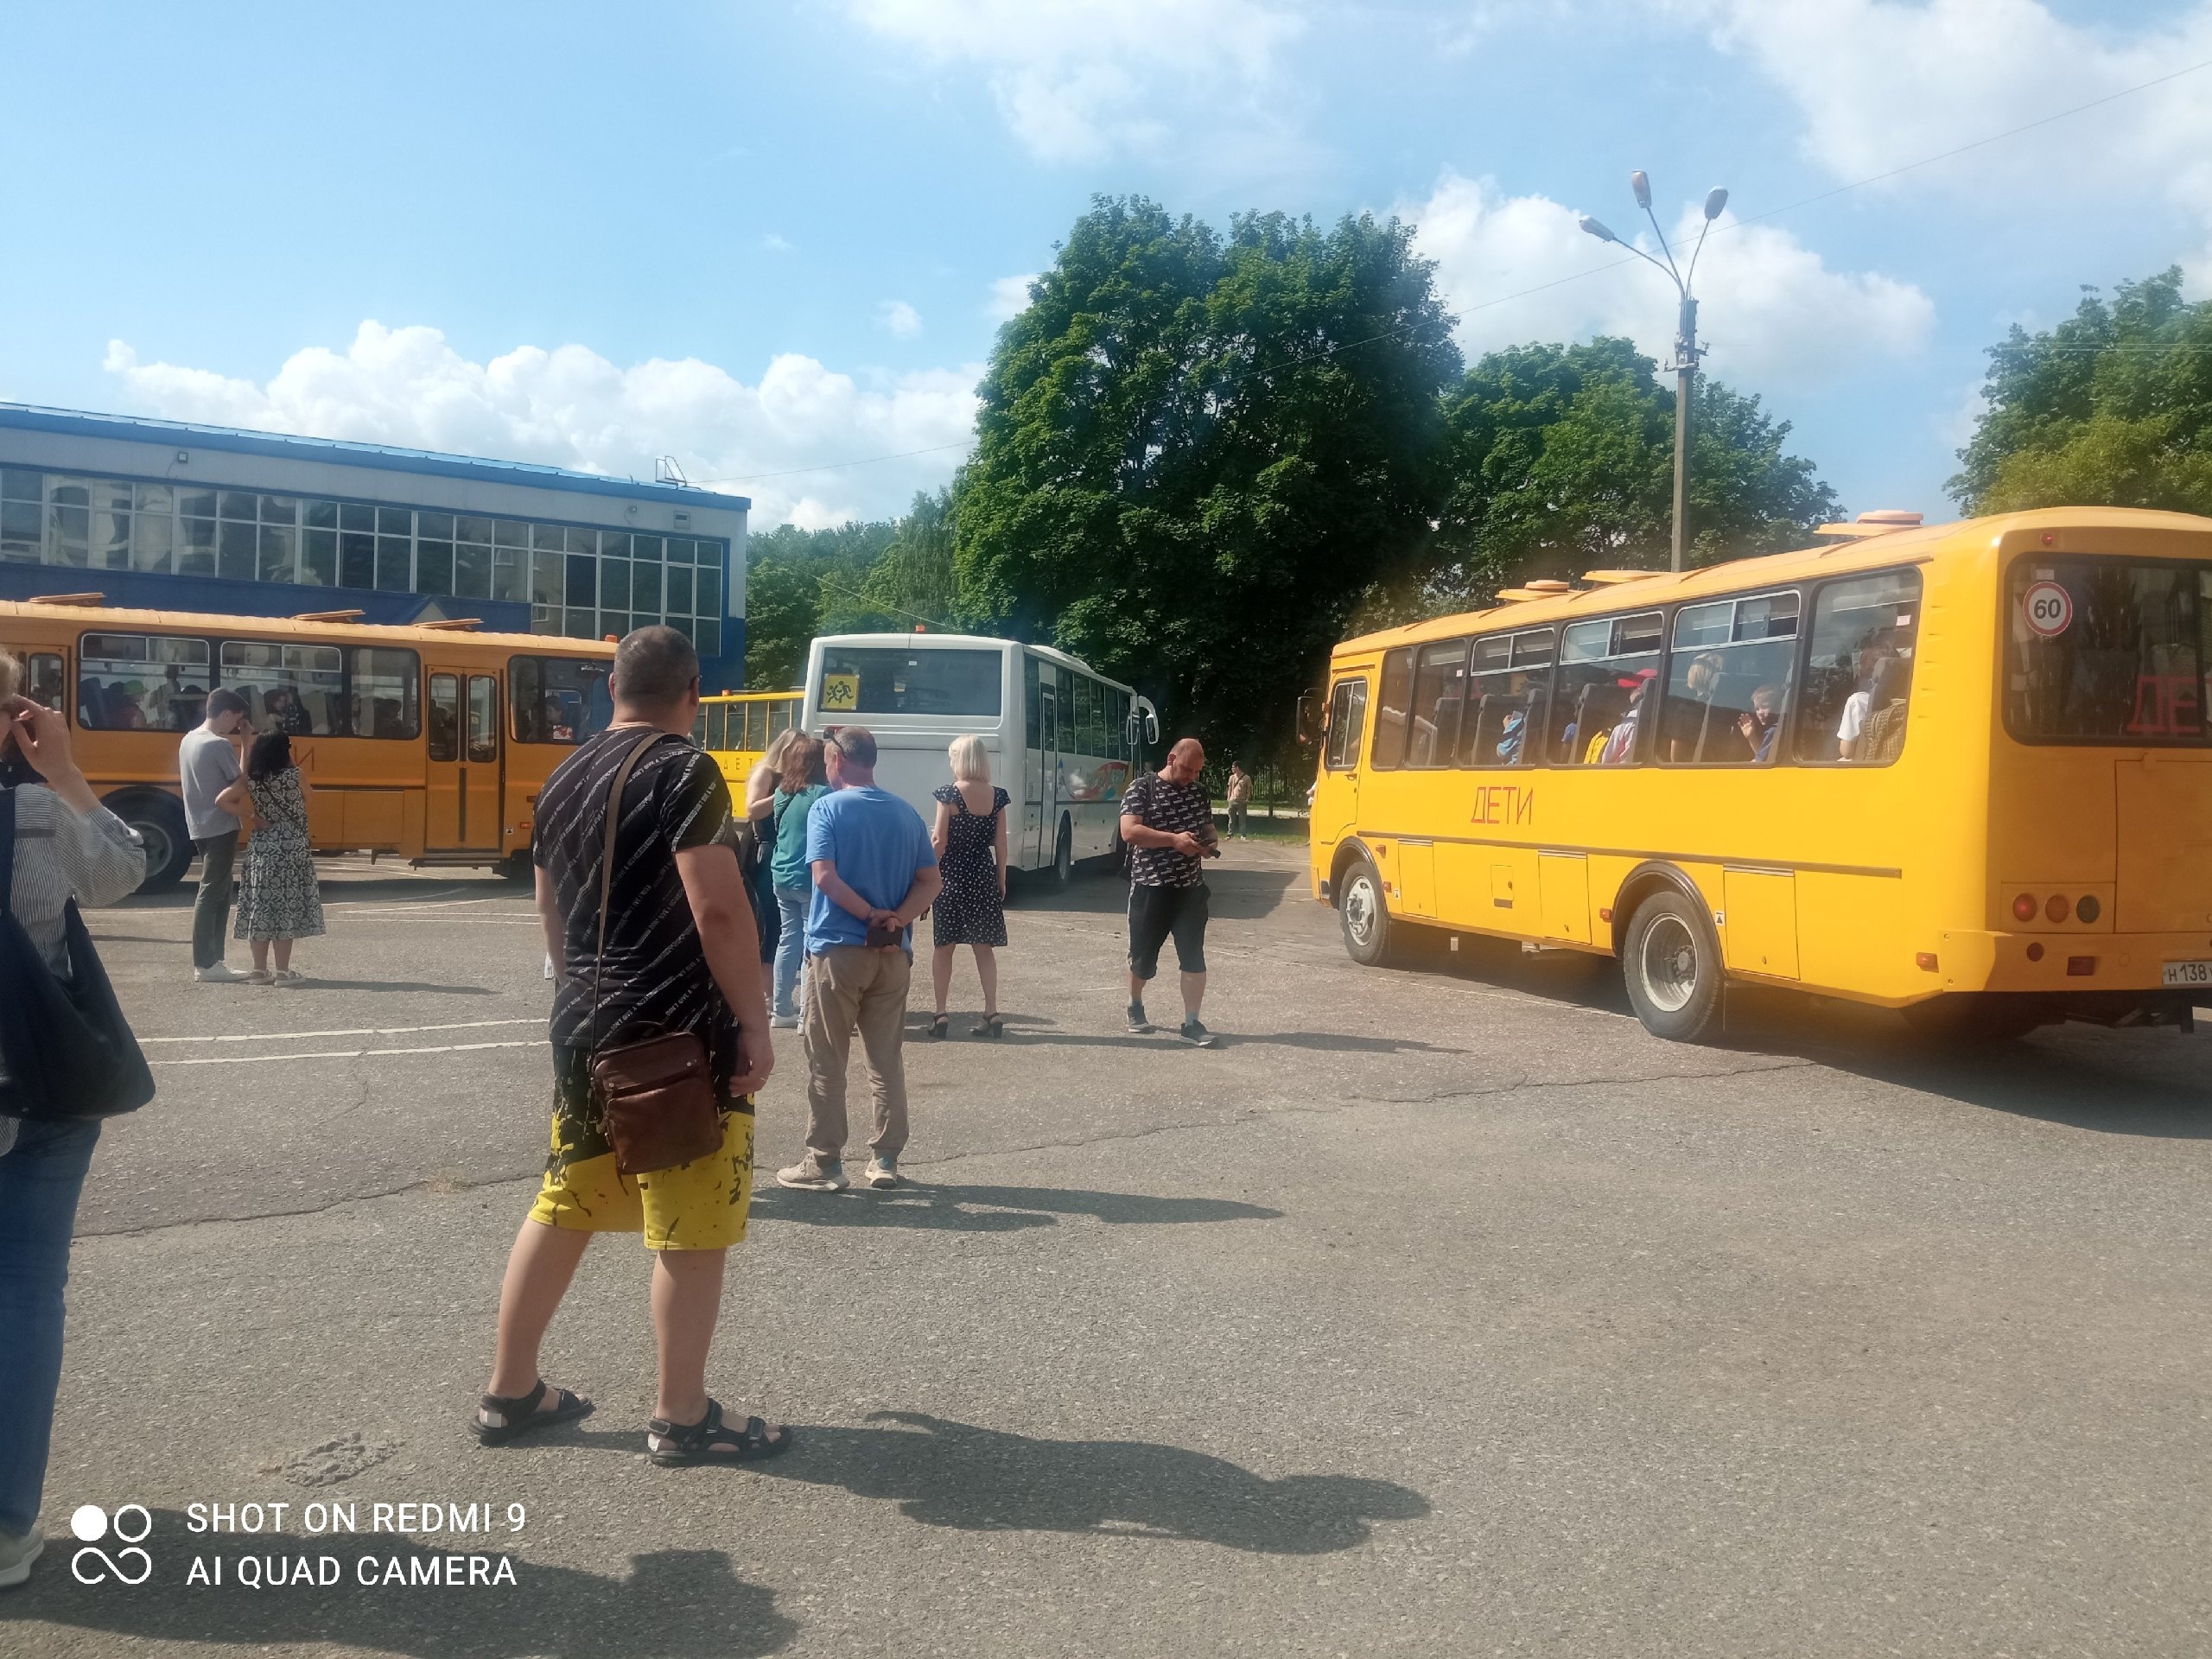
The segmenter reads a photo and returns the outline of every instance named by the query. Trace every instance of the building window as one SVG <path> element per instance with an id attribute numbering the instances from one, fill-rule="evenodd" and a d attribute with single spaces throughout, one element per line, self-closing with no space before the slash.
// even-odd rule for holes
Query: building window
<path id="1" fill-rule="evenodd" d="M 688 634 L 710 656 L 720 653 L 728 543 L 712 537 L 659 536 L 162 482 L 143 482 L 0 468 L 0 561 L 93 570 L 116 570 L 530 604 L 532 632 L 588 639 L 664 621 Z"/>

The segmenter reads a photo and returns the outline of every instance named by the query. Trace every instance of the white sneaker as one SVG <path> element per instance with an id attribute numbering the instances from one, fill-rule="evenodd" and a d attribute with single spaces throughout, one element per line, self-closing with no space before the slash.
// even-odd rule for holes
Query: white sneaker
<path id="1" fill-rule="evenodd" d="M 798 1030 L 801 1022 L 796 1015 L 789 1016 L 778 1014 L 772 1017 L 769 1022 L 771 1030 Z"/>
<path id="2" fill-rule="evenodd" d="M 889 1190 L 897 1187 L 900 1182 L 896 1157 L 873 1157 L 865 1172 L 865 1179 L 869 1187 L 877 1190 Z"/>
<path id="3" fill-rule="evenodd" d="M 195 969 L 194 977 L 199 982 L 238 982 L 248 977 L 230 968 L 226 963 L 219 962 L 207 967 Z"/>
<path id="4" fill-rule="evenodd" d="M 0 1532 L 0 1588 L 22 1584 L 28 1577 L 32 1565 L 42 1552 L 45 1540 L 41 1526 L 35 1522 L 28 1533 L 19 1535 Z"/>

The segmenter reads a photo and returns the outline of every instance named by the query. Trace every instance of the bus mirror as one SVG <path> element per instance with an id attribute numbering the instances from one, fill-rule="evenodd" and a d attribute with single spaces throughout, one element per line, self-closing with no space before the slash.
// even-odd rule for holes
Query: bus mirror
<path id="1" fill-rule="evenodd" d="M 1145 712 L 1146 740 L 1147 745 L 1157 745 L 1160 736 L 1159 722 L 1156 712 L 1148 708 Z"/>
<path id="2" fill-rule="evenodd" d="M 1312 738 L 1309 729 L 1309 717 L 1313 692 L 1301 692 L 1297 699 L 1295 706 L 1294 728 L 1296 741 L 1303 745 L 1311 743 Z"/>

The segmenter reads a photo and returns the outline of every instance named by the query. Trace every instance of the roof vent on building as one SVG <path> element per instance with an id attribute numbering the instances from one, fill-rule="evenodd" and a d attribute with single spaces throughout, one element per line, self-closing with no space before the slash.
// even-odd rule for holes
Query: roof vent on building
<path id="1" fill-rule="evenodd" d="M 670 454 L 655 458 L 655 482 L 688 487 L 690 482 L 677 459 Z"/>

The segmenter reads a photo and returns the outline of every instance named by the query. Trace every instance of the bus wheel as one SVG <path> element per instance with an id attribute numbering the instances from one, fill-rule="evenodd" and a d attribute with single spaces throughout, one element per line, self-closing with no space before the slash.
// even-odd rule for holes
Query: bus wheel
<path id="1" fill-rule="evenodd" d="M 1373 865 L 1362 858 L 1351 864 L 1338 894 L 1340 922 L 1348 954 L 1362 965 L 1382 965 L 1391 958 L 1393 925 L 1385 902 L 1382 881 Z"/>
<path id="2" fill-rule="evenodd" d="M 1630 921 L 1624 942 L 1624 967 L 1628 995 L 1637 1017 L 1652 1034 L 1670 1040 L 1694 1043 L 1704 1036 L 1721 1010 L 1723 971 L 1718 944 L 1703 909 L 1679 893 L 1663 890 L 1645 899 Z"/>
<path id="3" fill-rule="evenodd" d="M 1072 885 L 1074 868 L 1071 826 L 1064 817 L 1058 830 L 1052 869 L 1052 880 L 1056 888 L 1064 891 Z"/>
<path id="4" fill-rule="evenodd" d="M 146 873 L 138 892 L 144 893 L 163 891 L 175 887 L 182 879 L 195 853 L 181 806 L 174 798 L 161 791 L 142 791 L 109 798 L 104 804 L 141 836 L 146 852 Z"/>

